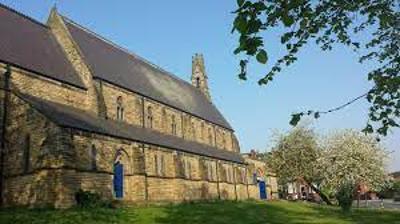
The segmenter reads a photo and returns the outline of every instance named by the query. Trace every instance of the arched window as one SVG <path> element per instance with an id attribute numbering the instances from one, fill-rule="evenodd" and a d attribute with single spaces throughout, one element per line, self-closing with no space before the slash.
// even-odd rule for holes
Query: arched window
<path id="1" fill-rule="evenodd" d="M 208 180 L 213 180 L 212 164 L 209 162 L 207 164 L 207 169 L 208 175 L 207 173 Z"/>
<path id="2" fill-rule="evenodd" d="M 191 167 L 191 163 L 189 159 L 186 159 L 185 162 L 185 168 L 184 166 L 185 170 L 185 177 L 189 179 L 191 178 L 191 171 L 192 173 Z"/>
<path id="3" fill-rule="evenodd" d="M 163 130 L 166 130 L 167 128 L 167 113 L 164 107 L 162 110 L 162 114 L 161 121 Z"/>
<path id="4" fill-rule="evenodd" d="M 176 125 L 177 127 L 175 115 L 172 115 L 171 120 L 171 133 L 174 135 L 176 135 Z"/>
<path id="5" fill-rule="evenodd" d="M 192 138 L 195 139 L 196 135 L 195 125 L 193 121 L 191 125 L 192 133 Z"/>
<path id="6" fill-rule="evenodd" d="M 124 165 L 122 161 L 122 157 L 123 151 L 122 149 L 118 149 L 115 155 L 114 164 L 113 171 L 114 169 L 113 180 L 113 188 L 114 194 L 116 198 L 123 198 L 124 186 Z"/>
<path id="7" fill-rule="evenodd" d="M 164 176 L 165 168 L 165 160 L 164 155 L 159 155 L 155 154 L 154 157 L 154 162 L 155 168 L 154 166 L 155 174 L 158 176 Z"/>
<path id="8" fill-rule="evenodd" d="M 92 145 L 90 151 L 90 162 L 91 170 L 97 170 L 97 150 L 95 146 L 96 145 Z"/>
<path id="9" fill-rule="evenodd" d="M 152 107 L 150 106 L 148 106 L 147 111 L 147 124 L 149 125 L 146 125 L 150 128 L 153 128 L 153 116 Z"/>
<path id="10" fill-rule="evenodd" d="M 242 179 L 242 183 L 244 183 L 245 185 L 246 181 L 246 170 L 244 169 L 240 170 L 242 171 L 241 174 Z"/>
<path id="11" fill-rule="evenodd" d="M 117 99 L 117 120 L 123 120 L 124 116 L 124 112 L 123 101 L 122 96 L 118 96 Z"/>
<path id="12" fill-rule="evenodd" d="M 226 143 L 225 134 L 223 131 L 222 136 L 222 143 L 223 149 L 226 149 Z"/>
<path id="13" fill-rule="evenodd" d="M 156 154 L 154 154 L 154 173 L 157 174 L 158 174 L 159 167 L 158 160 L 158 155 Z"/>
<path id="14" fill-rule="evenodd" d="M 212 136 L 212 133 L 211 128 L 208 128 L 208 141 L 211 146 L 213 142 Z"/>
<path id="15" fill-rule="evenodd" d="M 29 134 L 28 133 L 25 137 L 24 142 L 23 154 L 22 165 L 24 173 L 25 173 L 29 172 L 30 168 L 30 155 L 31 139 Z"/>
<path id="16" fill-rule="evenodd" d="M 196 87 L 199 88 L 200 88 L 200 78 L 198 77 L 196 77 Z"/>
<path id="17" fill-rule="evenodd" d="M 188 161 L 188 178 L 191 179 L 192 175 L 192 170 L 191 163 L 192 162 Z"/>
<path id="18" fill-rule="evenodd" d="M 142 108 L 143 110 L 142 103 L 142 99 L 138 97 L 135 102 L 135 104 L 136 110 L 135 110 L 138 115 L 142 116 L 143 113 Z"/>
<path id="19" fill-rule="evenodd" d="M 224 176 L 223 174 L 224 180 L 226 182 L 228 182 L 229 181 L 229 177 L 228 168 L 224 166 L 223 167 L 223 172 Z"/>
<path id="20" fill-rule="evenodd" d="M 204 129 L 204 124 L 202 121 L 201 126 L 200 134 L 201 140 L 204 140 L 204 131 L 205 127 Z"/>
<path id="21" fill-rule="evenodd" d="M 164 176 L 165 174 L 165 159 L 164 155 L 161 155 L 159 164 L 160 168 L 159 174 L 160 176 Z"/>

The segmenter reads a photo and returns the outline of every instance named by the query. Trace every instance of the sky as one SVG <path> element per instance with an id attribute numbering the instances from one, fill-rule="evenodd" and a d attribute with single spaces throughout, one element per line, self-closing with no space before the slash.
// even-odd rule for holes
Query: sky
<path id="1" fill-rule="evenodd" d="M 310 109 L 325 110 L 342 104 L 368 91 L 371 86 L 366 75 L 373 65 L 366 65 L 358 63 L 359 54 L 340 46 L 329 52 L 324 52 L 312 44 L 307 45 L 299 54 L 299 59 L 294 66 L 283 70 L 269 86 L 258 86 L 257 80 L 265 74 L 269 67 L 252 63 L 249 69 L 249 80 L 245 82 L 237 79 L 239 58 L 232 53 L 238 41 L 238 36 L 230 33 L 234 16 L 231 12 L 235 9 L 236 0 L 208 0 L 196 1 L 192 0 L 146 1 L 117 0 L 111 1 L 87 0 L 83 1 L 51 0 L 0 0 L 0 2 L 42 22 L 46 21 L 51 8 L 56 4 L 59 12 L 70 19 L 150 61 L 189 82 L 191 71 L 191 58 L 196 53 L 203 53 L 212 99 L 234 129 L 239 139 L 242 153 L 254 149 L 267 152 L 272 145 L 273 132 L 290 130 L 289 122 L 291 113 Z M 337 130 L 352 128 L 361 130 L 367 121 L 368 103 L 364 99 L 338 112 L 326 115 L 311 123 L 322 136 Z M 391 154 L 391 160 L 387 170 L 391 171 L 400 170 L 400 129 L 395 129 L 382 142 Z M 274 30 L 264 36 L 270 64 L 285 52 L 279 41 L 278 30 Z"/>

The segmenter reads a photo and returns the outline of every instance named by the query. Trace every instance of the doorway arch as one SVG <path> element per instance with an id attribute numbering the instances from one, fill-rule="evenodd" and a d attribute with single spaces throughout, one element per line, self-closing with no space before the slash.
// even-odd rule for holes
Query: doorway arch
<path id="1" fill-rule="evenodd" d="M 123 149 L 118 149 L 116 153 L 114 158 L 113 171 L 113 191 L 114 197 L 118 199 L 122 199 L 124 196 L 124 165 L 128 165 L 124 163 L 124 157 L 126 157 L 127 156 Z"/>

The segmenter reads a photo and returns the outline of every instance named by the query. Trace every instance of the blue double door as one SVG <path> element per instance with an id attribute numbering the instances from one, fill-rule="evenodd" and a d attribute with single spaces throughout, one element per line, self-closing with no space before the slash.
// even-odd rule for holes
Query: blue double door
<path id="1" fill-rule="evenodd" d="M 118 162 L 114 164 L 114 172 L 113 183 L 114 193 L 116 198 L 123 198 L 123 185 L 124 179 L 123 168 L 123 164 L 122 164 L 119 162 Z"/>

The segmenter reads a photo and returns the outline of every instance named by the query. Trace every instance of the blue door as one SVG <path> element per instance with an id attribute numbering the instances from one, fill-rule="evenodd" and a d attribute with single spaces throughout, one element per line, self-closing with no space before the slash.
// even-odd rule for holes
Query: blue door
<path id="1" fill-rule="evenodd" d="M 266 190 L 266 185 L 264 181 L 260 181 L 259 184 L 260 194 L 260 198 L 263 199 L 267 199 Z"/>
<path id="2" fill-rule="evenodd" d="M 114 164 L 114 177 L 113 181 L 114 189 L 114 193 L 116 198 L 122 198 L 123 196 L 123 165 L 119 162 L 118 162 Z"/>

